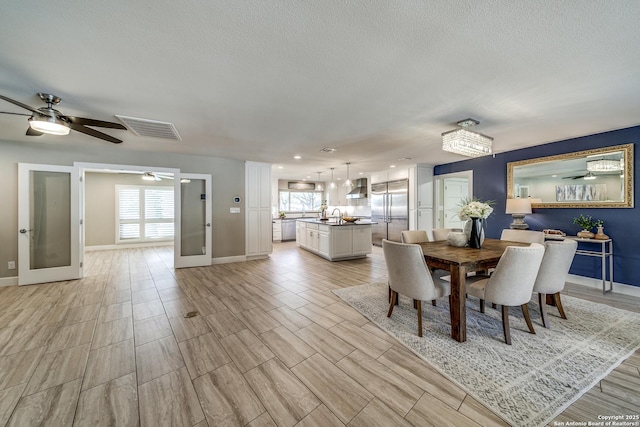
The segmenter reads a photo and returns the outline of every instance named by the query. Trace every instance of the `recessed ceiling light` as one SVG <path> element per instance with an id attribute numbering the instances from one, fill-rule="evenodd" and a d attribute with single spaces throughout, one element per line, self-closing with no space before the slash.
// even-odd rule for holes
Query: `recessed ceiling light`
<path id="1" fill-rule="evenodd" d="M 395 165 L 390 165 L 390 168 L 394 168 L 397 166 Z"/>
<path id="2" fill-rule="evenodd" d="M 299 155 L 295 155 L 293 158 L 297 160 L 301 159 L 302 157 Z"/>
<path id="3" fill-rule="evenodd" d="M 312 178 L 310 176 L 306 176 L 307 180 L 308 179 Z"/>
<path id="4" fill-rule="evenodd" d="M 361 172 L 360 171 L 359 175 L 363 175 L 365 173 Z"/>
<path id="5" fill-rule="evenodd" d="M 556 175 L 552 175 L 553 178 L 554 176 L 554 178 L 558 176 Z"/>
<path id="6" fill-rule="evenodd" d="M 278 169 L 283 169 L 283 166 L 278 166 Z"/>

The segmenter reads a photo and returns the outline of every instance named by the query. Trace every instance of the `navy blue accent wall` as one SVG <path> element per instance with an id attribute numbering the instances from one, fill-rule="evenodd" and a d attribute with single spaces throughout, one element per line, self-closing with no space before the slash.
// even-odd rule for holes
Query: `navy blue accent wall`
<path id="1" fill-rule="evenodd" d="M 632 143 L 640 141 L 640 126 L 581 137 L 498 154 L 489 156 L 436 166 L 433 174 L 438 175 L 468 170 L 473 170 L 473 195 L 483 201 L 494 200 L 494 212 L 489 218 L 486 225 L 486 236 L 490 238 L 499 238 L 502 230 L 509 227 L 513 217 L 505 213 L 507 191 L 506 172 L 508 162 L 523 160 L 596 148 Z M 581 229 L 572 223 L 572 219 L 580 214 L 590 215 L 595 219 L 605 220 L 604 232 L 613 239 L 614 265 L 614 281 L 640 287 L 640 211 L 637 198 L 633 208 L 607 208 L 573 209 L 565 208 L 543 209 L 534 209 L 532 214 L 526 216 L 525 220 L 532 230 L 559 229 L 570 235 L 574 235 Z M 576 256 L 569 273 L 594 278 L 601 278 L 601 267 L 600 258 L 584 256 Z M 640 162 L 635 154 L 634 145 L 634 193 L 640 189 Z M 600 249 L 600 245 L 580 244 L 581 249 Z"/>

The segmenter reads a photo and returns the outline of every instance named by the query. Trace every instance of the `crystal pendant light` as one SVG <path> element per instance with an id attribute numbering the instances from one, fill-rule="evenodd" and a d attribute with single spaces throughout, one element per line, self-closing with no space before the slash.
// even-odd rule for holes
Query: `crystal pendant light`
<path id="1" fill-rule="evenodd" d="M 462 128 L 442 133 L 443 141 L 442 147 L 444 151 L 471 157 L 477 157 L 487 155 L 492 153 L 492 144 L 493 138 L 466 128 L 480 123 L 473 119 L 467 119 L 456 123 Z"/>
<path id="2" fill-rule="evenodd" d="M 587 170 L 590 172 L 613 172 L 621 170 L 621 164 L 619 160 L 610 160 L 602 159 L 600 160 L 587 161 Z"/>

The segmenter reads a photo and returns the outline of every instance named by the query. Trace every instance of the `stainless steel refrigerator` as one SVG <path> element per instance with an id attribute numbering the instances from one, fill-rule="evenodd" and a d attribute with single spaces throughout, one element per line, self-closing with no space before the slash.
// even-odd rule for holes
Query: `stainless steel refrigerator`
<path id="1" fill-rule="evenodd" d="M 371 198 L 372 222 L 378 222 L 372 225 L 372 243 L 377 246 L 381 246 L 383 239 L 401 242 L 401 231 L 408 230 L 408 179 L 375 184 L 371 184 Z"/>

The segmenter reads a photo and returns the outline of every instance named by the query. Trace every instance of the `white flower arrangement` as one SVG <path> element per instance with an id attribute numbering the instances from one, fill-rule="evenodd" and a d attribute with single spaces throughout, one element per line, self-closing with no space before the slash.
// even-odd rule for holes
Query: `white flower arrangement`
<path id="1" fill-rule="evenodd" d="M 465 221 L 471 218 L 480 218 L 485 219 L 490 216 L 493 211 L 491 204 L 493 202 L 482 202 L 476 199 L 470 199 L 472 200 L 463 201 L 461 208 L 458 214 L 459 219 Z"/>

